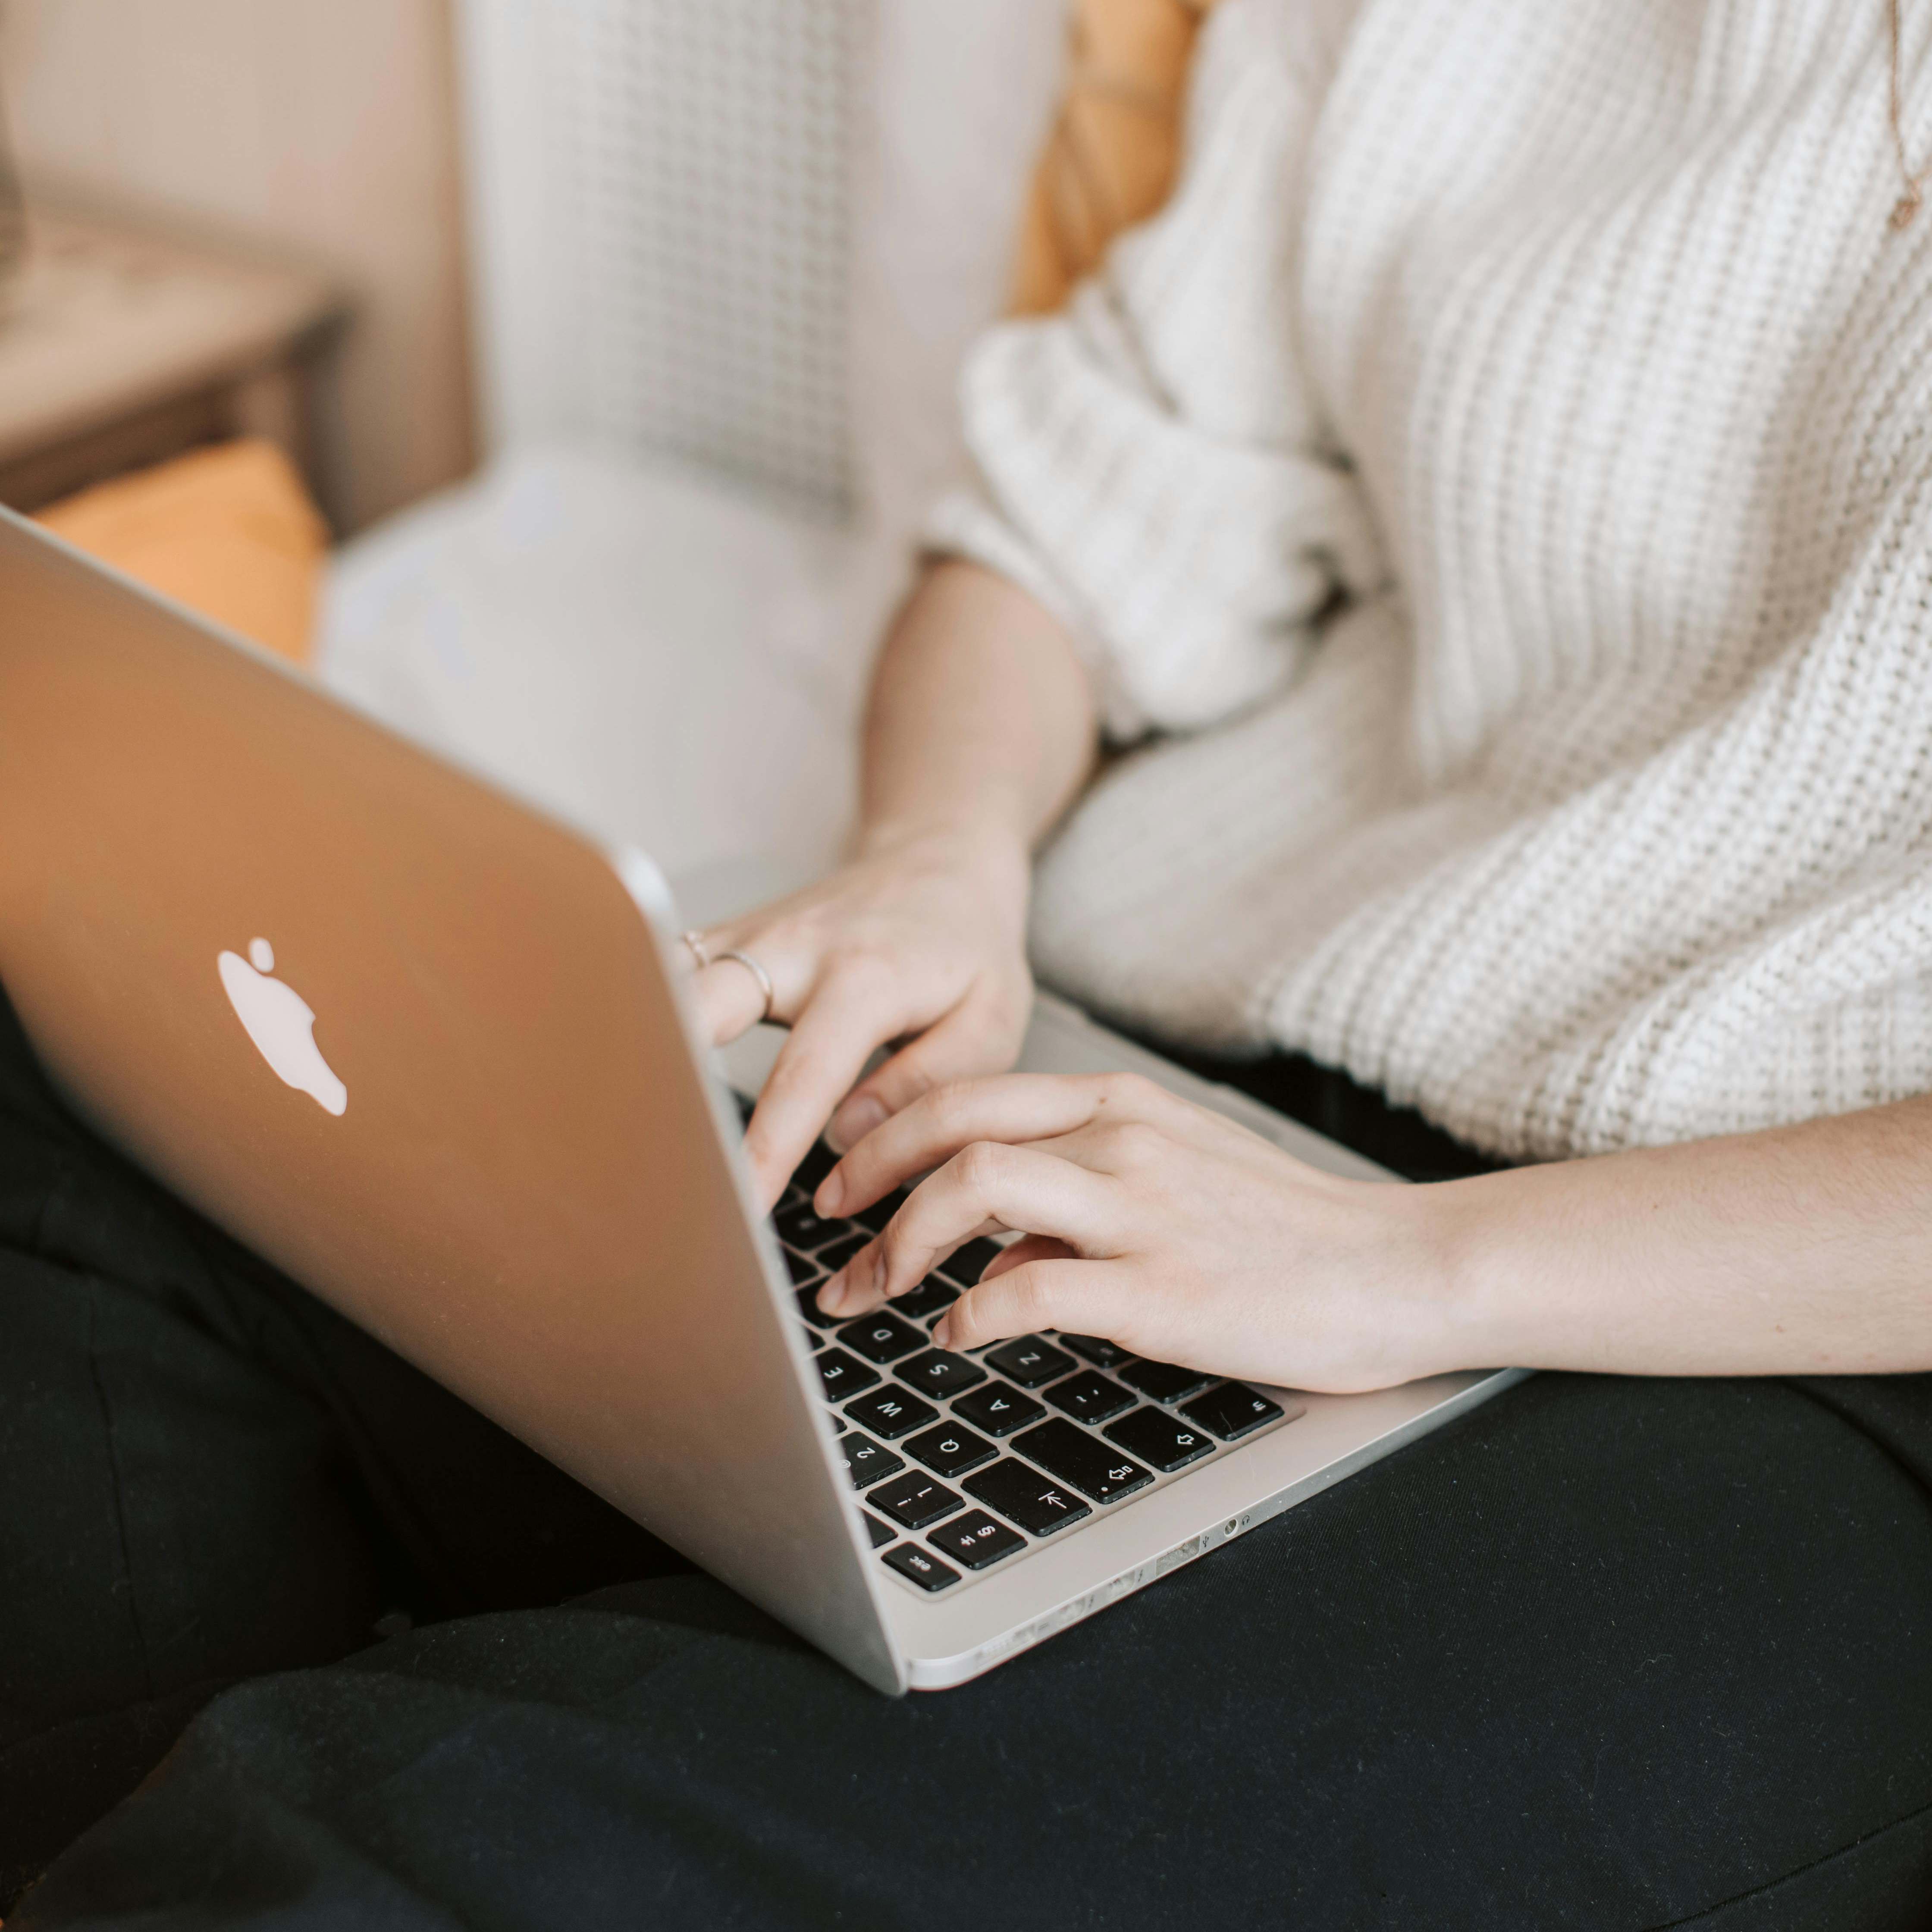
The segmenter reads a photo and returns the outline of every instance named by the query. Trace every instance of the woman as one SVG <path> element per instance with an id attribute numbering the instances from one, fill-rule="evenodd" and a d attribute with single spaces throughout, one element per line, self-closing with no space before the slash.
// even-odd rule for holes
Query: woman
<path id="1" fill-rule="evenodd" d="M 83 1841 L 28 1903 L 30 1925 L 162 1903 L 266 1921 L 350 1904 L 388 1922 L 602 1923 L 648 1896 L 679 1924 L 1311 1922 L 1911 1926 L 1932 1900 L 1932 217 L 1916 214 L 1932 130 L 1925 22 L 1836 0 L 1551 6 L 1496 0 L 1228 0 L 1204 38 L 1180 189 L 1060 318 L 996 329 L 967 371 L 966 425 L 984 488 L 938 513 L 933 568 L 889 637 L 876 674 L 854 856 L 820 886 L 698 938 L 756 958 L 704 965 L 698 994 L 721 1040 L 771 1011 L 792 1029 L 748 1133 L 768 1199 L 824 1126 L 845 1154 L 819 1193 L 838 1213 L 937 1169 L 822 1298 L 856 1313 L 916 1282 L 934 1256 L 989 1228 L 1022 1236 L 946 1319 L 952 1347 L 1059 1326 L 1226 1373 L 1338 1390 L 1503 1360 L 1554 1370 L 1461 1424 L 970 1688 L 900 1707 L 872 1698 L 694 1579 L 632 1585 L 573 1610 L 440 1626 L 338 1668 L 232 1692 L 197 1721 L 154 1786 Z M 1459 1138 L 1465 1178 L 1402 1191 L 1339 1182 L 1138 1083 L 1006 1076 L 1028 1011 L 1030 957 L 1062 988 L 1280 1095 L 1338 1068 Z M 1094 777 L 1101 738 L 1150 742 Z"/>
<path id="2" fill-rule="evenodd" d="M 772 1197 L 824 1122 L 851 1156 L 820 1196 L 839 1212 L 947 1162 L 829 1297 L 850 1313 L 917 1281 L 933 1254 L 988 1227 L 1034 1236 L 951 1319 L 964 1344 L 1058 1325 L 1232 1372 L 1343 1390 L 1496 1360 L 1649 1374 L 1880 1372 L 1932 1368 L 1932 1302 L 1922 1284 L 1932 1214 L 1932 658 L 1918 643 L 1928 368 L 1922 226 L 1887 224 L 1918 190 L 1893 150 L 1885 9 L 1742 9 L 1460 13 L 1304 4 L 1239 6 L 1207 37 L 1190 170 L 1168 213 L 1126 241 L 1064 320 L 995 331 L 966 374 L 966 425 L 986 494 L 941 507 L 934 539 L 964 559 L 932 574 L 888 639 L 874 692 L 857 857 L 804 896 L 706 936 L 764 962 L 791 1032 L 749 1136 Z M 1028 852 L 1087 784 L 1102 720 L 1117 737 L 1164 734 L 1087 794 L 1044 862 L 1032 951 L 1057 983 L 1132 1024 L 1210 1052 L 1311 1053 L 1500 1156 L 1570 1161 L 1402 1198 L 1335 1188 L 1156 1094 L 1035 1082 L 950 1084 L 1011 1064 L 1027 1007 Z M 719 1038 L 760 1016 L 763 987 L 722 959 L 698 981 Z M 874 1048 L 910 1040 L 854 1089 Z"/>

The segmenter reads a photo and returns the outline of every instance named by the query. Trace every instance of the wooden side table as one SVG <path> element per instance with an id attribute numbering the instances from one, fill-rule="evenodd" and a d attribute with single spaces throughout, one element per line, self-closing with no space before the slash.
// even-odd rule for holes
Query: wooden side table
<path id="1" fill-rule="evenodd" d="M 325 276 L 103 218 L 33 208 L 29 251 L 21 269 L 0 287 L 0 503 L 28 512 L 85 485 L 229 435 L 260 434 L 280 445 L 297 465 L 327 514 L 336 508 L 316 449 L 316 392 L 320 363 L 348 314 L 341 292 Z"/>

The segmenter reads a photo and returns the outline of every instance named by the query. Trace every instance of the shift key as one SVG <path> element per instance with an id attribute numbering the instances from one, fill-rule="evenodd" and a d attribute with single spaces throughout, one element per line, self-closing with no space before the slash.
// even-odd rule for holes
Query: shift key
<path id="1" fill-rule="evenodd" d="M 1150 1472 L 1115 1448 L 1078 1430 L 1071 1423 L 1056 1418 L 1016 1437 L 1012 1447 L 1099 1503 L 1108 1504 L 1145 1486 L 1154 1480 Z"/>

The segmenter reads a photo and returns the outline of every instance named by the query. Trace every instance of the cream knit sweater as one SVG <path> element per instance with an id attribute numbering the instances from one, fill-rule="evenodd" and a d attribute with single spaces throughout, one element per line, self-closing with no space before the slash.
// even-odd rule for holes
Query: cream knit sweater
<path id="1" fill-rule="evenodd" d="M 1124 238 L 1064 316 L 994 328 L 963 379 L 965 428 L 984 490 L 940 506 L 934 541 L 1009 573 L 1064 616 L 1090 652 L 1115 736 L 1154 735 L 1094 788 L 1042 858 L 1033 939 L 1042 974 L 1103 1010 L 1204 1046 L 1302 1048 L 1500 1154 L 1556 1156 L 1752 1128 L 1874 1104 L 1932 1088 L 1932 208 L 1894 234 L 1883 0 L 1225 0 L 1196 59 L 1186 172 L 1167 210 Z M 1932 77 L 1922 8 L 1906 4 L 1906 130 L 1914 157 L 1932 156 Z"/>

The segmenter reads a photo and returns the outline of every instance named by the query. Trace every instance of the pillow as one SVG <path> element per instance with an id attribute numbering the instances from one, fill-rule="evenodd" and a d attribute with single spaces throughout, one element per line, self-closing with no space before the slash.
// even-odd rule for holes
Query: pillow
<path id="1" fill-rule="evenodd" d="M 319 581 L 328 541 L 325 525 L 292 464 L 278 448 L 262 439 L 244 439 L 209 447 L 87 489 L 40 512 L 37 520 L 70 544 L 260 645 L 300 664 L 309 658 Z"/>

